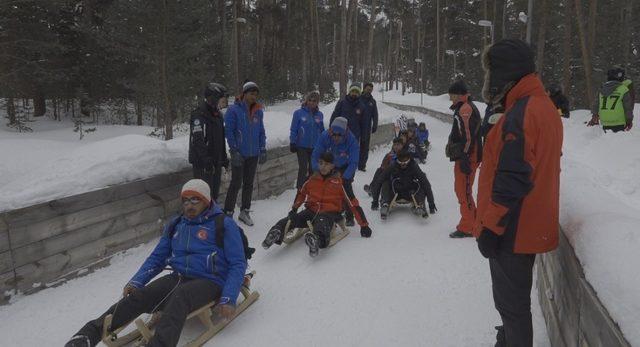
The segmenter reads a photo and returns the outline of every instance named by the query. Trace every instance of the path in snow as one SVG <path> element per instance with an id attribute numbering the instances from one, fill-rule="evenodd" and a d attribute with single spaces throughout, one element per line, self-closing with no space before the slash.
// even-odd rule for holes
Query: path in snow
<path id="1" fill-rule="evenodd" d="M 359 236 L 359 228 L 352 228 L 351 235 L 331 249 L 323 250 L 317 258 L 311 259 L 302 240 L 289 247 L 273 247 L 268 251 L 259 248 L 250 264 L 258 272 L 252 286 L 262 294 L 258 301 L 207 345 L 224 346 L 250 345 L 277 346 L 493 346 L 495 333 L 492 326 L 499 324 L 499 316 L 493 307 L 488 262 L 478 253 L 474 239 L 452 240 L 448 236 L 457 221 L 457 204 L 453 191 L 452 166 L 442 153 L 450 125 L 419 115 L 413 115 L 428 122 L 432 136 L 432 147 L 427 165 L 423 165 L 432 184 L 439 212 L 424 221 L 405 211 L 395 211 L 384 224 L 377 213 L 370 210 L 370 200 L 361 188 L 369 181 L 388 147 L 373 151 L 367 173 L 358 172 L 355 182 L 355 191 L 372 225 L 373 237 L 365 240 Z M 122 287 L 137 269 L 154 246 L 155 241 L 114 257 L 110 266 L 57 287 L 14 299 L 11 305 L 0 307 L 0 334 L 3 346 L 60 346 L 85 322 L 99 314 L 118 297 Z M 253 203 L 255 226 L 245 228 L 252 244 L 258 247 L 270 225 L 288 213 L 295 191 L 289 190 L 280 196 Z M 550 346 L 534 288 L 533 307 L 536 346 Z M 191 322 L 184 328 L 183 337 L 194 336 L 200 328 L 197 322 Z M 382 105 L 381 112 L 399 112 Z"/>

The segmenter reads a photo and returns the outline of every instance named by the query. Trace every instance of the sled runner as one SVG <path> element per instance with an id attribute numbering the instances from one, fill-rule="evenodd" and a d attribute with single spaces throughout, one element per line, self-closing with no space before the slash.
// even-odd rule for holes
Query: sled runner
<path id="1" fill-rule="evenodd" d="M 188 315 L 187 320 L 197 317 L 204 326 L 206 330 L 194 340 L 186 344 L 185 347 L 198 347 L 202 345 L 212 338 L 234 319 L 244 311 L 259 298 L 259 292 L 249 290 L 250 279 L 255 275 L 255 270 L 246 275 L 244 282 L 241 288 L 241 294 L 243 299 L 236 307 L 235 315 L 227 322 L 216 316 L 215 310 L 216 302 L 211 302 L 194 311 Z M 117 334 L 129 325 L 131 322 L 112 332 L 108 332 L 108 328 L 111 324 L 112 320 L 112 314 L 105 317 L 103 328 L 103 335 L 102 340 L 104 344 L 110 347 L 126 346 L 134 342 L 133 346 L 146 345 L 153 335 L 155 325 L 158 321 L 162 312 L 155 312 L 147 322 L 140 318 L 134 320 L 137 329 L 119 338 Z"/>
<path id="2" fill-rule="evenodd" d="M 313 231 L 313 227 L 310 221 L 307 221 L 308 228 L 294 228 L 290 230 L 290 226 L 291 222 L 289 220 L 285 227 L 283 243 L 287 244 L 291 244 L 303 236 L 306 232 Z M 334 224 L 331 234 L 331 238 L 328 247 L 331 247 L 344 238 L 350 233 L 350 230 L 346 228 L 344 217 L 339 222 Z M 337 226 L 340 226 L 341 231 L 337 233 Z"/>

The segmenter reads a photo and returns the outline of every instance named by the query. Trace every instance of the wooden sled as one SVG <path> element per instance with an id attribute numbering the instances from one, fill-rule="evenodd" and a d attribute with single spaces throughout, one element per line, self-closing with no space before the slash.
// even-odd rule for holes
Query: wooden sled
<path id="1" fill-rule="evenodd" d="M 311 222 L 307 221 L 308 228 L 294 228 L 290 230 L 290 221 L 288 221 L 285 227 L 283 243 L 287 244 L 291 244 L 297 240 L 301 237 L 307 232 L 312 231 L 313 229 Z M 351 232 L 346 226 L 344 218 L 339 222 L 334 224 L 331 234 L 330 242 L 328 247 L 331 247 L 344 238 Z M 342 232 L 337 232 L 337 226 L 339 226 Z"/>
<path id="2" fill-rule="evenodd" d="M 241 294 L 244 299 L 236 306 L 236 310 L 234 316 L 230 320 L 226 321 L 218 317 L 212 317 L 212 310 L 216 307 L 216 302 L 211 302 L 194 311 L 187 316 L 187 320 L 196 316 L 207 329 L 194 340 L 183 346 L 186 347 L 200 347 L 212 338 L 252 304 L 259 299 L 259 293 L 256 291 L 251 291 L 247 283 L 255 274 L 255 270 L 245 276 L 245 283 L 241 288 Z M 135 320 L 136 329 L 128 334 L 120 337 L 116 335 L 132 322 L 130 322 L 109 334 L 108 329 L 112 321 L 112 314 L 105 317 L 103 328 L 103 335 L 102 340 L 104 344 L 110 347 L 126 346 L 134 342 L 133 346 L 145 345 L 149 342 L 153 335 L 155 326 L 159 319 L 162 312 L 155 312 L 147 322 L 140 318 Z"/>
<path id="3" fill-rule="evenodd" d="M 393 199 L 389 205 L 389 210 L 387 216 L 382 219 L 384 219 L 388 218 L 394 208 L 399 206 L 406 205 L 410 205 L 410 206 L 413 212 L 419 205 L 415 199 L 415 196 L 411 195 L 411 200 L 404 199 L 400 199 L 398 198 L 398 194 L 396 193 Z M 425 216 L 422 217 L 427 219 L 428 215 L 428 213 L 425 218 Z"/>

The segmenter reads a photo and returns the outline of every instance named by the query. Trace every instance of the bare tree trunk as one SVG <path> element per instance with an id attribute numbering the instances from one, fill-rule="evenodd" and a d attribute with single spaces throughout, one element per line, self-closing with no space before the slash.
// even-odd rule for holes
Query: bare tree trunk
<path id="1" fill-rule="evenodd" d="M 161 35 L 160 58 L 160 84 L 164 106 L 164 111 L 163 109 L 164 117 L 165 140 L 169 140 L 173 138 L 173 131 L 172 124 L 173 126 L 172 111 L 172 104 L 169 93 L 168 78 L 168 64 L 167 39 L 168 15 L 167 0 L 162 0 L 163 5 L 163 9 L 161 23 Z"/>
<path id="2" fill-rule="evenodd" d="M 233 70 L 232 82 L 230 82 L 234 85 L 230 88 L 233 88 L 239 92 L 240 91 L 239 58 L 239 45 L 238 22 L 238 0 L 233 0 L 233 14 L 232 37 L 232 53 L 231 51 L 232 59 L 232 72 Z"/>
<path id="3" fill-rule="evenodd" d="M 442 0 L 437 0 L 436 3 L 436 80 L 439 81 L 440 77 L 440 72 L 441 68 L 440 63 L 441 50 L 440 39 L 441 35 L 440 34 L 440 11 L 441 13 L 440 2 Z"/>
<path id="4" fill-rule="evenodd" d="M 340 87 L 340 96 L 346 95 L 347 89 L 347 34 L 347 0 L 342 0 L 341 7 L 341 21 L 340 44 L 340 54 L 338 70 Z"/>
<path id="5" fill-rule="evenodd" d="M 358 0 L 352 0 L 349 2 L 353 2 L 354 6 L 353 7 L 353 18 L 352 22 L 353 30 L 353 37 L 352 41 L 353 51 L 353 55 L 352 81 L 358 81 L 359 77 L 358 73 L 360 60 L 360 47 L 358 43 L 358 16 L 359 12 L 358 7 Z"/>
<path id="6" fill-rule="evenodd" d="M 392 84 L 393 76 L 396 73 L 392 69 L 392 55 L 393 33 L 393 26 L 394 22 L 390 18 L 389 23 L 389 38 L 387 50 L 387 54 L 385 60 L 386 77 L 387 85 L 386 89 L 387 91 L 392 88 Z"/>
<path id="7" fill-rule="evenodd" d="M 574 0 L 576 16 L 575 16 L 578 28 L 578 32 L 580 40 L 583 64 L 584 66 L 585 80 L 587 91 L 587 99 L 588 105 L 590 108 L 594 101 L 594 92 L 592 82 L 592 73 L 591 58 L 589 54 L 588 44 L 583 22 L 582 7 L 582 0 Z"/>
<path id="8" fill-rule="evenodd" d="M 588 50 L 591 57 L 593 58 L 596 44 L 595 36 L 597 20 L 597 6 L 598 0 L 589 0 L 589 10 L 588 33 Z"/>
<path id="9" fill-rule="evenodd" d="M 44 94 L 39 86 L 35 88 L 33 101 L 34 107 L 34 117 L 38 117 L 42 116 L 46 114 L 46 103 Z"/>
<path id="10" fill-rule="evenodd" d="M 572 51 L 571 47 L 572 39 L 572 21 L 571 19 L 573 15 L 572 12 L 572 0 L 564 0 L 564 25 L 563 40 L 562 49 L 563 53 L 562 74 L 562 86 L 565 93 L 569 96 L 569 91 L 571 87 L 571 63 Z"/>
<path id="11" fill-rule="evenodd" d="M 631 31 L 633 30 L 631 26 L 632 13 L 633 9 L 633 0 L 626 0 L 623 8 L 622 9 L 622 24 L 621 31 L 620 35 L 621 39 L 620 47 L 623 51 L 623 61 L 625 68 L 628 68 L 630 63 L 631 39 Z"/>
<path id="12" fill-rule="evenodd" d="M 137 119 L 136 124 L 139 126 L 143 125 L 143 119 L 142 104 L 139 98 L 140 97 L 137 97 L 135 102 Z"/>
<path id="13" fill-rule="evenodd" d="M 546 38 L 546 30 L 548 13 L 548 0 L 541 0 L 541 13 L 538 33 L 537 44 L 537 66 L 538 72 L 541 78 L 542 78 L 544 71 L 544 54 Z"/>
<path id="14" fill-rule="evenodd" d="M 14 100 L 15 99 L 11 96 L 6 99 L 6 107 L 9 121 L 9 125 L 12 125 L 17 123 L 16 112 L 15 107 Z"/>
<path id="15" fill-rule="evenodd" d="M 372 76 L 374 71 L 373 56 L 373 42 L 375 26 L 375 11 L 377 4 L 377 0 L 372 0 L 371 9 L 371 16 L 369 22 L 368 40 L 367 47 L 367 53 L 365 70 L 365 74 L 364 78 L 365 82 L 369 82 L 373 80 Z"/>

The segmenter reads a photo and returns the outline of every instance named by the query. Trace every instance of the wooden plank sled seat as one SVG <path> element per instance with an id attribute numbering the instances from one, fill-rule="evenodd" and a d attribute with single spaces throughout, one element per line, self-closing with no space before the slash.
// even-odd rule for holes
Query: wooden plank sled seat
<path id="1" fill-rule="evenodd" d="M 285 227 L 284 234 L 283 243 L 288 244 L 292 244 L 306 233 L 313 230 L 313 226 L 311 222 L 307 221 L 308 228 L 295 228 L 291 229 L 290 226 L 291 222 L 289 220 Z M 331 247 L 341 240 L 345 238 L 351 231 L 346 227 L 344 217 L 339 222 L 335 223 L 332 229 L 331 234 L 330 242 L 328 247 Z M 337 226 L 339 226 L 341 230 L 339 233 L 337 230 Z"/>
<path id="2" fill-rule="evenodd" d="M 216 301 L 213 301 L 192 312 L 188 315 L 187 320 L 197 317 L 204 326 L 206 330 L 194 340 L 186 344 L 185 347 L 198 347 L 202 345 L 212 338 L 234 319 L 260 298 L 258 291 L 251 291 L 249 287 L 250 282 L 256 271 L 253 271 L 245 276 L 245 280 L 241 288 L 241 295 L 243 299 L 236 307 L 235 315 L 229 320 L 215 319 L 212 311 L 216 305 Z M 148 343 L 153 335 L 155 325 L 158 321 L 162 312 L 155 312 L 147 322 L 138 317 L 134 322 L 137 328 L 129 333 L 120 337 L 117 335 L 131 323 L 130 322 L 112 332 L 107 331 L 112 321 L 112 315 L 108 315 L 104 321 L 102 342 L 109 347 L 116 347 L 125 346 L 133 343 L 134 346 L 144 345 Z"/>

